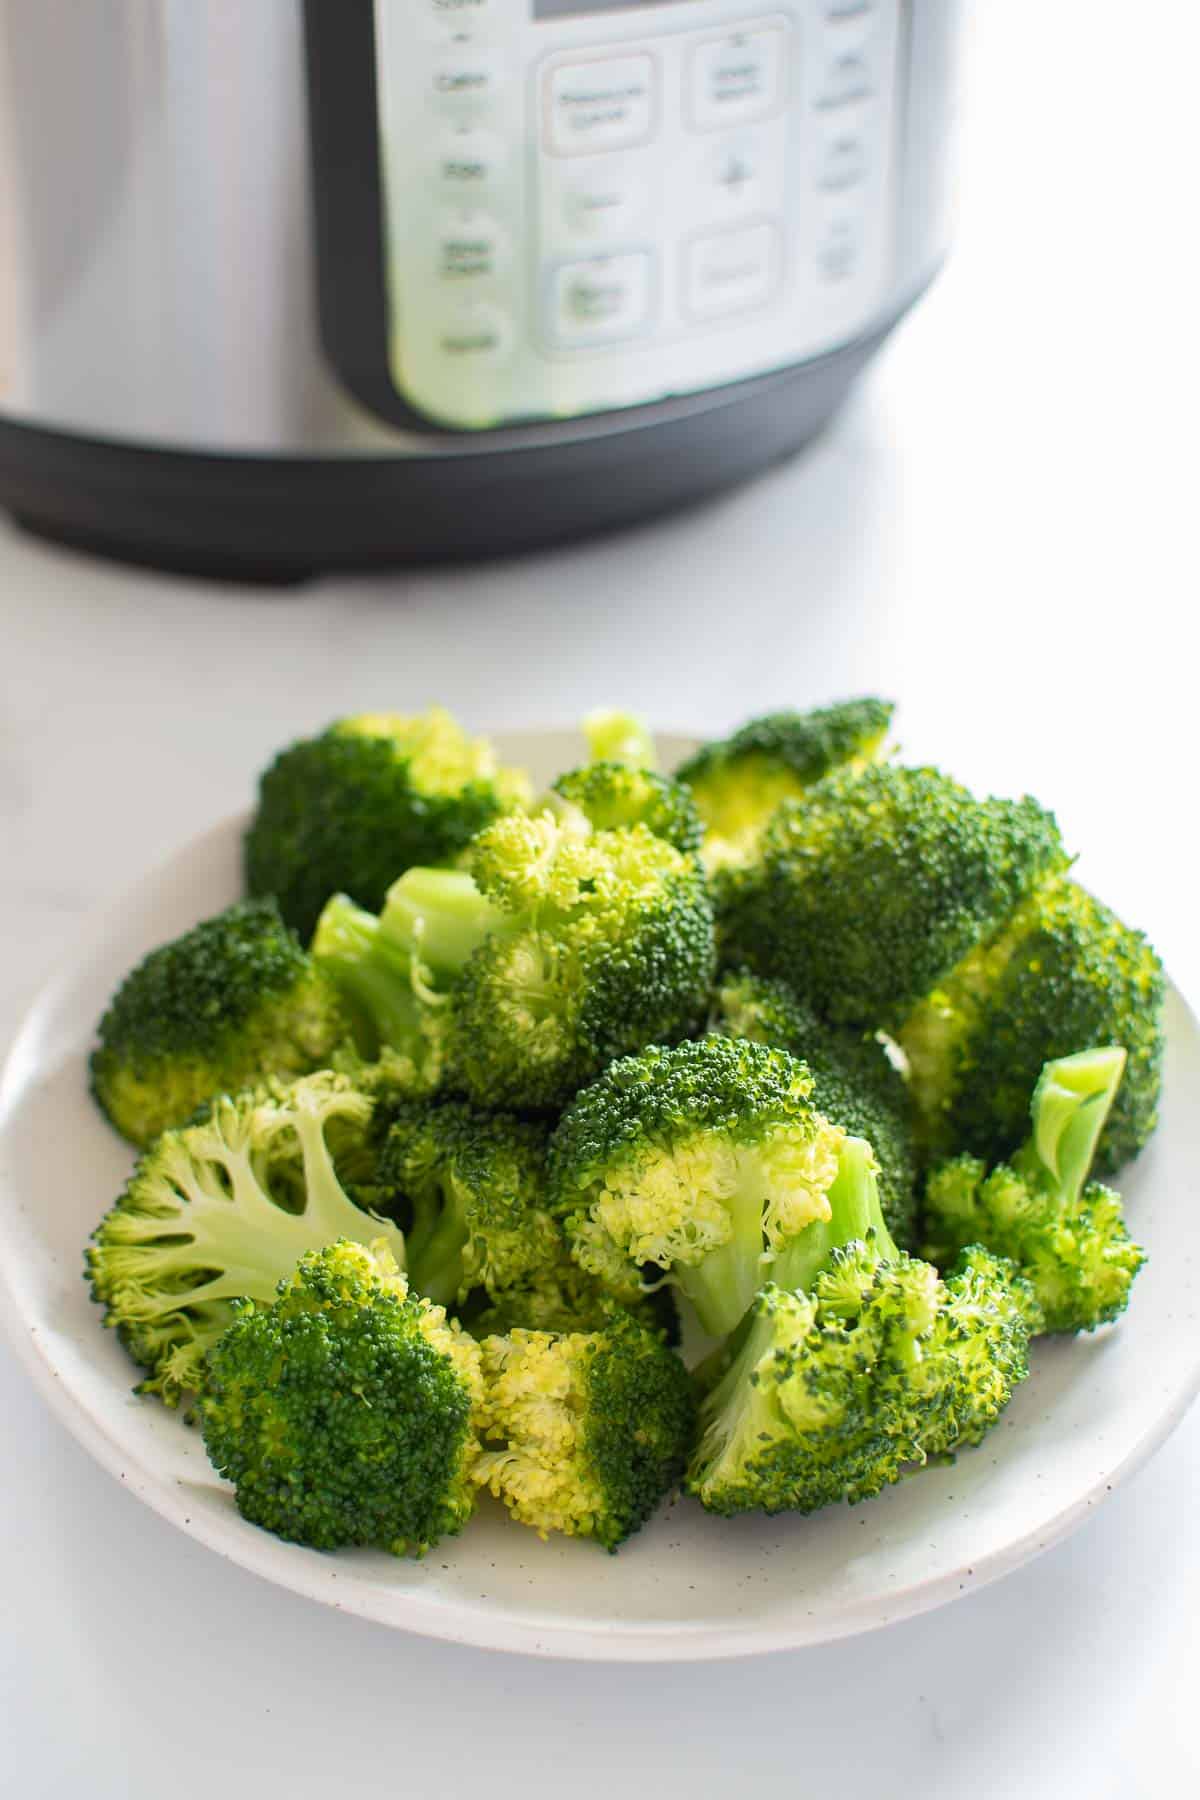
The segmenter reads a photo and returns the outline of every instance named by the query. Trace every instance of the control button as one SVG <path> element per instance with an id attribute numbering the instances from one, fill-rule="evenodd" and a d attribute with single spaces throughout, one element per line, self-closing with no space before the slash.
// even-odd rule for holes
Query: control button
<path id="1" fill-rule="evenodd" d="M 657 99 L 657 69 L 649 53 L 625 57 L 555 66 L 545 84 L 545 138 L 548 149 L 559 155 L 571 155 L 621 148 L 643 142 L 652 135 L 656 121 Z"/>
<path id="2" fill-rule="evenodd" d="M 747 122 L 763 117 L 778 107 L 783 95 L 784 73 L 784 28 L 767 27 L 697 44 L 691 53 L 688 113 L 693 129 L 706 130 Z"/>
<path id="3" fill-rule="evenodd" d="M 567 347 L 630 336 L 636 333 L 649 317 L 652 297 L 652 274 L 650 253 L 635 252 L 569 264 L 555 270 L 550 292 L 551 330 L 556 342 Z"/>
<path id="4" fill-rule="evenodd" d="M 436 104 L 442 109 L 458 114 L 473 114 L 489 105 L 503 86 L 505 69 L 502 57 L 494 50 L 478 48 L 469 42 L 457 45 L 435 62 L 431 76 L 431 93 Z"/>
<path id="5" fill-rule="evenodd" d="M 874 90 L 873 72 L 869 55 L 865 48 L 847 46 L 831 48 L 824 66 L 816 104 L 822 110 L 854 104 L 870 98 Z"/>
<path id="6" fill-rule="evenodd" d="M 486 214 L 469 212 L 448 217 L 442 224 L 437 247 L 437 272 L 441 279 L 449 281 L 468 281 L 492 277 L 500 271 L 506 258 L 507 242 L 496 221 Z"/>
<path id="7" fill-rule="evenodd" d="M 443 356 L 465 367 L 489 366 L 507 360 L 513 349 L 515 336 L 512 321 L 504 311 L 488 301 L 475 300 L 461 303 L 446 312 L 437 329 L 436 346 Z"/>
<path id="8" fill-rule="evenodd" d="M 565 227 L 570 233 L 590 238 L 626 234 L 640 212 L 646 196 L 646 177 L 644 171 L 640 177 L 622 161 L 615 159 L 588 172 L 570 185 L 563 196 L 563 214 Z"/>
<path id="9" fill-rule="evenodd" d="M 817 244 L 815 262 L 818 279 L 829 285 L 836 285 L 851 279 L 858 273 L 863 248 L 864 228 L 862 218 L 852 213 L 836 212 L 830 214 L 822 225 Z"/>
<path id="10" fill-rule="evenodd" d="M 450 28 L 468 30 L 476 24 L 492 20 L 498 9 L 495 0 L 424 0 L 427 17 Z"/>
<path id="11" fill-rule="evenodd" d="M 504 145 L 500 139 L 484 131 L 465 126 L 446 132 L 436 143 L 434 157 L 434 178 L 446 193 L 467 196 L 489 191 L 497 185 L 504 163 Z"/>
<path id="12" fill-rule="evenodd" d="M 830 131 L 825 137 L 818 172 L 818 187 L 827 192 L 838 192 L 854 187 L 864 180 L 868 167 L 868 147 L 866 134 L 862 128 L 847 122 Z"/>
<path id="13" fill-rule="evenodd" d="M 761 199 L 763 154 L 761 145 L 750 139 L 736 139 L 721 146 L 709 157 L 705 166 L 705 176 L 722 211 L 745 212 L 755 207 Z"/>
<path id="14" fill-rule="evenodd" d="M 746 310 L 763 304 L 772 294 L 778 279 L 778 233 L 774 224 L 764 224 L 713 234 L 693 240 L 687 248 L 685 262 L 685 293 L 687 310 L 694 316 L 703 318 Z"/>

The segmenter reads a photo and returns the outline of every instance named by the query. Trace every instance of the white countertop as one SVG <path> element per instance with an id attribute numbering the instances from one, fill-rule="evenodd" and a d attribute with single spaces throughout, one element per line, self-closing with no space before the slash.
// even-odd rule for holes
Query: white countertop
<path id="1" fill-rule="evenodd" d="M 1013 0 L 979 23 L 973 42 L 963 226 L 957 258 L 822 442 L 803 458 L 701 511 L 599 543 L 488 568 L 328 581 L 276 595 L 217 588 L 90 563 L 0 529 L 0 829 L 0 1043 L 93 906 L 106 902 L 165 850 L 248 799 L 253 774 L 276 747 L 346 711 L 445 702 L 476 726 L 573 721 L 587 706 L 616 701 L 667 724 L 714 732 L 763 709 L 877 689 L 898 699 L 901 742 L 981 787 L 1034 792 L 1057 809 L 1086 880 L 1157 941 L 1184 991 L 1200 993 L 1194 873 L 1196 295 L 1185 241 L 1194 218 L 1196 25 L 1163 3 L 1123 16 L 1073 0 L 1051 7 Z M 35 1800 L 417 1794 L 601 1797 L 616 1783 L 669 1799 L 750 1794 L 785 1776 L 786 1792 L 1034 1800 L 1179 1800 L 1200 1790 L 1194 1687 L 1200 1573 L 1200 1411 L 1076 1536 L 1015 1575 L 944 1610 L 832 1648 L 743 1663 L 639 1669 L 526 1661 L 422 1642 L 322 1610 L 226 1565 L 124 1494 L 67 1436 L 0 1348 L 0 1793 Z"/>

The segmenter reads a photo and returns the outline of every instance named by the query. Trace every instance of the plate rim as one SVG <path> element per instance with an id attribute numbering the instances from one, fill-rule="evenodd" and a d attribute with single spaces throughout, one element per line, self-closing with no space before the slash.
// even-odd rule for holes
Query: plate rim
<path id="1" fill-rule="evenodd" d="M 1104 1500 L 1149 1460 L 1177 1427 L 1200 1392 L 1200 1353 L 1167 1405 L 1116 1466 L 1104 1471 L 1041 1524 L 980 1555 L 967 1569 L 961 1566 L 845 1603 L 837 1614 L 807 1615 L 802 1610 L 734 1625 L 710 1622 L 536 1624 L 496 1605 L 486 1610 L 460 1599 L 390 1590 L 356 1573 L 352 1565 L 256 1531 L 237 1515 L 186 1507 L 174 1478 L 157 1473 L 61 1380 L 37 1319 L 26 1316 L 22 1291 L 9 1270 L 13 1257 L 10 1180 L 0 1170 L 0 1293 L 3 1335 L 52 1413 L 102 1468 L 171 1525 L 252 1575 L 323 1604 L 408 1633 L 478 1648 L 549 1658 L 620 1663 L 709 1661 L 775 1653 L 835 1641 L 915 1617 L 1002 1578 L 1070 1535 Z M 245 829 L 251 810 L 243 807 L 174 844 L 149 863 L 135 882 L 90 909 L 73 939 L 72 959 L 42 982 L 21 1015 L 0 1070 L 0 1143 L 10 1128 L 14 1102 L 23 1091 L 26 1065 L 35 1066 L 42 1023 L 101 947 L 119 911 L 182 856 L 200 851 L 207 842 L 226 844 Z M 565 728 L 547 726 L 491 733 L 501 752 L 505 739 L 562 736 Z M 1196 1012 L 1174 982 L 1169 990 L 1200 1037 Z M 698 742 L 682 733 L 663 733 L 659 741 Z"/>

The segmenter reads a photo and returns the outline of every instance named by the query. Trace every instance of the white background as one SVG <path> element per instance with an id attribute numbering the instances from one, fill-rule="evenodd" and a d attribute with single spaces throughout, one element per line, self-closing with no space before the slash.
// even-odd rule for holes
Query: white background
<path id="1" fill-rule="evenodd" d="M 253 774 L 277 746 L 343 712 L 445 701 L 475 725 L 572 721 L 587 705 L 620 701 L 668 725 L 718 732 L 751 712 L 874 688 L 898 698 L 903 746 L 985 787 L 1033 791 L 1057 808 L 1085 879 L 1156 938 L 1182 987 L 1200 993 L 1195 890 L 1196 329 L 1197 28 L 1186 5 L 1009 0 L 980 12 L 971 41 L 960 249 L 942 281 L 889 348 L 837 425 L 808 456 L 700 512 L 602 543 L 485 569 L 331 581 L 280 596 L 247 593 L 94 566 L 0 530 L 0 1039 L 71 942 L 81 919 L 166 849 L 248 798 Z M 635 1670 L 525 1661 L 421 1642 L 324 1611 L 229 1567 L 139 1506 L 78 1450 L 0 1348 L 0 1794 L 34 1800 L 419 1794 L 600 1797 L 614 1788 L 693 1800 L 763 1791 L 988 1800 L 1181 1800 L 1200 1791 L 1194 1693 L 1200 1582 L 1200 1413 L 1070 1543 L 954 1607 L 870 1637 L 754 1663 Z"/>

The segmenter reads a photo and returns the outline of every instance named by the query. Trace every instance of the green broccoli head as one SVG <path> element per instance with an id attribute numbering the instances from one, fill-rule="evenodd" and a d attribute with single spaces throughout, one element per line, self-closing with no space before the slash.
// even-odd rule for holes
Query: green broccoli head
<path id="1" fill-rule="evenodd" d="M 1087 1177 L 1127 1061 L 1120 1048 L 1097 1048 L 1049 1063 L 1040 1076 L 1031 1105 L 1033 1131 L 1011 1161 L 988 1172 L 985 1162 L 965 1155 L 942 1164 L 928 1177 L 924 1219 L 930 1241 L 925 1254 L 939 1266 L 968 1244 L 979 1243 L 1016 1264 L 1036 1294 L 1047 1332 L 1077 1332 L 1114 1320 L 1126 1307 L 1133 1281 L 1146 1257 L 1128 1235 L 1119 1195 Z"/>
<path id="2" fill-rule="evenodd" d="M 676 779 L 690 787 L 705 828 L 704 857 L 711 869 L 742 865 L 753 858 L 764 830 L 782 801 L 801 797 L 813 784 L 843 764 L 857 770 L 879 756 L 894 710 L 893 704 L 869 696 L 802 713 L 784 711 L 752 720 L 728 738 L 707 743 L 677 771 Z"/>
<path id="3" fill-rule="evenodd" d="M 391 1207 L 404 1224 L 408 1274 L 417 1291 L 442 1304 L 460 1303 L 477 1290 L 494 1300 L 507 1289 L 523 1287 L 555 1267 L 564 1253 L 560 1230 L 546 1208 L 546 1127 L 502 1113 L 485 1113 L 464 1102 L 398 1104 L 380 1159 L 378 1179 L 391 1194 Z"/>
<path id="4" fill-rule="evenodd" d="M 784 979 L 825 1017 L 840 1023 L 894 1030 L 957 963 L 1011 915 L 1039 876 L 1064 862 L 1055 820 L 1031 799 L 979 801 L 934 768 L 909 769 L 891 763 L 832 774 L 809 791 L 803 803 L 786 802 L 776 813 L 763 842 L 761 863 L 722 886 L 719 922 L 725 959 L 744 961 L 759 972 Z"/>
<path id="5" fill-rule="evenodd" d="M 459 1532 L 473 1510 L 479 1445 L 474 1420 L 483 1395 L 478 1348 L 438 1307 L 412 1296 L 384 1240 L 369 1246 L 340 1240 L 305 1255 L 269 1305 L 244 1304 L 209 1353 L 196 1410 L 210 1459 L 219 1473 L 234 1484 L 238 1509 L 247 1520 L 289 1540 L 326 1551 L 352 1544 L 417 1555 L 445 1536 Z"/>
<path id="6" fill-rule="evenodd" d="M 613 709 L 595 709 L 585 717 L 582 727 L 592 762 L 619 762 L 638 769 L 651 770 L 657 767 L 657 753 L 653 737 L 645 720 L 639 716 Z"/>
<path id="7" fill-rule="evenodd" d="M 593 828 L 600 831 L 641 824 L 685 855 L 698 854 L 704 833 L 690 790 L 681 783 L 650 769 L 637 768 L 618 761 L 599 761 L 558 777 L 552 791 L 583 814 Z"/>
<path id="8" fill-rule="evenodd" d="M 878 1161 L 880 1202 L 890 1233 L 903 1248 L 915 1248 L 917 1161 L 907 1084 L 876 1035 L 825 1023 L 783 983 L 742 969 L 727 971 L 715 984 L 710 1004 L 709 1031 L 773 1045 L 805 1062 L 813 1079 L 812 1104 L 833 1123 L 871 1143 Z"/>
<path id="9" fill-rule="evenodd" d="M 196 1123 L 165 1132 L 141 1158 L 125 1190 L 97 1227 L 85 1257 L 93 1298 L 105 1306 L 105 1325 L 115 1329 L 133 1358 L 148 1372 L 140 1390 L 158 1393 L 169 1405 L 198 1384 L 205 1354 L 229 1324 L 238 1298 L 270 1302 L 279 1283 L 304 1253 L 344 1236 L 364 1243 L 381 1236 L 402 1266 L 404 1239 L 398 1229 L 358 1207 L 345 1190 L 351 1175 L 370 1174 L 373 1101 L 345 1076 L 323 1071 L 289 1085 L 272 1082 L 232 1098 L 219 1096 Z"/>
<path id="10" fill-rule="evenodd" d="M 481 1346 L 485 1393 L 482 1417 L 485 1446 L 474 1475 L 505 1503 L 513 1517 L 545 1536 L 551 1531 L 593 1538 L 611 1552 L 640 1527 L 682 1475 L 695 1431 L 695 1404 L 687 1370 L 660 1337 L 615 1307 L 599 1330 L 563 1334 L 521 1329 L 485 1339 Z"/>
<path id="11" fill-rule="evenodd" d="M 752 1042 L 711 1036 L 666 1048 L 655 1046 L 614 1063 L 568 1109 L 551 1139 L 550 1184 L 553 1209 L 562 1218 L 574 1257 L 621 1301 L 631 1301 L 642 1291 L 644 1264 L 675 1285 L 691 1300 L 706 1331 L 723 1336 L 733 1330 L 780 1256 L 792 1249 L 809 1226 L 830 1219 L 830 1193 L 838 1173 L 846 1133 L 822 1117 L 811 1104 L 812 1080 L 806 1068 L 782 1051 Z"/>
<path id="12" fill-rule="evenodd" d="M 299 742 L 281 752 L 261 778 L 258 807 L 245 839 L 245 879 L 250 894 L 275 894 L 285 920 L 307 939 L 328 897 L 343 891 L 365 908 L 378 912 L 390 884 L 409 866 L 450 862 L 475 834 L 497 814 L 528 802 L 531 790 L 523 772 L 502 767 L 487 739 L 471 739 L 445 709 L 433 708 L 420 715 L 366 714 L 339 721 L 316 738 Z"/>
<path id="13" fill-rule="evenodd" d="M 91 1057 L 91 1083 L 96 1099 L 118 1131 L 137 1146 L 147 1145 L 164 1129 L 184 1122 L 213 1094 L 234 1092 L 265 1076 L 293 1077 L 325 1064 L 350 1028 L 335 988 L 313 964 L 271 899 L 239 902 L 146 956 L 123 981 L 98 1026 L 99 1042 Z"/>
<path id="14" fill-rule="evenodd" d="M 837 1246 L 805 1292 L 768 1284 L 723 1358 L 708 1367 L 710 1387 L 701 1405 L 699 1440 L 686 1485 L 708 1510 L 726 1515 L 755 1510 L 811 1512 L 838 1501 L 855 1503 L 877 1495 L 913 1465 L 979 1440 L 1028 1371 L 1028 1300 L 1011 1268 L 979 1252 L 942 1282 L 932 1267 L 903 1253 L 883 1255 L 871 1236 Z"/>
<path id="15" fill-rule="evenodd" d="M 560 1334 L 599 1331 L 610 1319 L 614 1303 L 607 1289 L 571 1257 L 563 1241 L 558 1256 L 525 1279 L 503 1289 L 480 1305 L 478 1292 L 457 1315 L 473 1337 L 508 1336 L 516 1329 Z M 625 1310 L 675 1349 L 681 1344 L 682 1326 L 672 1289 L 659 1285 L 625 1303 Z"/>
<path id="16" fill-rule="evenodd" d="M 994 1163 L 1013 1152 L 1026 1131 L 1029 1098 L 1044 1064 L 1091 1045 L 1123 1045 L 1127 1055 L 1125 1074 L 1097 1148 L 1096 1169 L 1109 1173 L 1142 1149 L 1155 1128 L 1161 1089 L 1165 984 L 1161 963 L 1147 940 L 1071 879 L 1059 876 L 1041 881 L 999 929 L 942 976 L 897 1033 L 911 1068 L 913 1097 L 927 1156 L 940 1159 L 964 1151 Z"/>
<path id="17" fill-rule="evenodd" d="M 546 814 L 537 819 L 501 818 L 474 842 L 470 869 L 485 897 L 508 915 L 505 930 L 491 934 L 468 960 L 453 995 L 452 1058 L 468 1092 L 485 1104 L 547 1109 L 559 1106 L 615 1058 L 653 1041 L 670 1043 L 697 1026 L 703 1013 L 713 962 L 712 907 L 699 865 L 641 825 L 579 835 Z"/>

